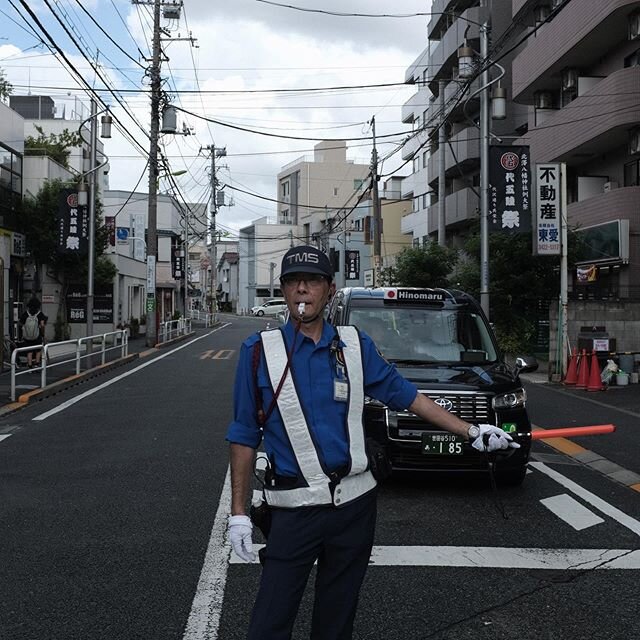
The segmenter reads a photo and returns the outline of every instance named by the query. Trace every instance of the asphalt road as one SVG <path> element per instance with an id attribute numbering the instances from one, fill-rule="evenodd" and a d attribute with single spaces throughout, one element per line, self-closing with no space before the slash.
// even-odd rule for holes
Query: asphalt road
<path id="1" fill-rule="evenodd" d="M 226 427 L 232 415 L 231 396 L 237 351 L 242 339 L 268 321 L 222 316 L 232 323 L 211 331 L 199 331 L 197 337 L 37 403 L 0 420 L 0 639 L 120 640 L 149 639 L 232 640 L 243 638 L 260 572 L 259 565 L 237 564 L 230 556 L 222 534 L 228 508 Z M 355 634 L 356 639 L 541 640 L 640 638 L 636 609 L 640 546 L 640 504 L 637 493 L 537 442 L 531 470 L 521 488 L 493 492 L 486 476 L 397 477 L 381 489 L 374 556 L 363 587 Z M 585 439 L 584 445 L 638 470 L 633 413 L 571 399 L 543 385 L 528 385 L 533 421 L 544 426 L 614 422 L 620 426 L 614 438 Z M 310 588 L 304 597 L 294 638 L 307 638 L 312 603 Z"/>

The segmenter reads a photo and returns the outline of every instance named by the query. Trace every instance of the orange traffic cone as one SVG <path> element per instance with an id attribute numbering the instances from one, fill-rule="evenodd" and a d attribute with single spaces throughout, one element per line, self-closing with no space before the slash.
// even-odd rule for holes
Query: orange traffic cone
<path id="1" fill-rule="evenodd" d="M 601 379 L 601 375 L 600 368 L 597 357 L 595 350 L 594 352 L 593 350 L 591 358 L 590 374 L 587 389 L 587 391 L 600 391 L 604 388 Z"/>
<path id="2" fill-rule="evenodd" d="M 583 349 L 580 358 L 578 370 L 578 376 L 576 386 L 577 388 L 586 389 L 588 385 L 589 375 L 589 365 L 585 349 Z"/>
<path id="3" fill-rule="evenodd" d="M 577 370 L 578 372 L 578 361 L 577 350 L 574 350 L 570 358 L 567 374 L 564 381 L 564 385 L 576 385 L 578 378 Z"/>

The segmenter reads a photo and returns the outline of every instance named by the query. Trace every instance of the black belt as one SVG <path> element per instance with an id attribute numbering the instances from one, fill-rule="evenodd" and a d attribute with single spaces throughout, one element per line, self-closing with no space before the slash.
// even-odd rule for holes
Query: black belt
<path id="1" fill-rule="evenodd" d="M 301 481 L 298 477 L 290 476 L 282 476 L 275 474 L 273 476 L 273 482 L 272 486 L 277 489 L 290 489 L 305 486 L 304 481 Z M 349 467 L 343 466 L 327 474 L 331 484 L 335 486 L 338 484 L 341 479 L 347 475 Z"/>

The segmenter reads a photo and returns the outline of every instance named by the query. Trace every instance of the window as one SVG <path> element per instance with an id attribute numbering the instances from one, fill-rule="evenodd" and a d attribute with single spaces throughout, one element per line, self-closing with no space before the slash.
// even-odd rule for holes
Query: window
<path id="1" fill-rule="evenodd" d="M 636 66 L 640 66 L 640 48 L 628 56 L 624 58 L 624 68 L 627 68 Z"/>
<path id="2" fill-rule="evenodd" d="M 419 171 L 420 167 L 420 159 L 419 157 L 415 157 L 413 160 L 413 173 L 417 173 Z"/>
<path id="3" fill-rule="evenodd" d="M 289 209 L 283 209 L 281 212 L 281 219 L 285 221 L 287 221 L 289 217 Z"/>
<path id="4" fill-rule="evenodd" d="M 334 196 L 337 196 L 338 194 L 338 187 L 334 187 L 333 192 L 334 192 Z"/>
<path id="5" fill-rule="evenodd" d="M 289 196 L 290 192 L 290 183 L 287 179 L 287 181 L 281 183 L 281 194 L 284 198 L 285 197 Z"/>
<path id="6" fill-rule="evenodd" d="M 353 186 L 354 190 L 358 190 L 362 189 L 363 184 L 364 180 L 362 179 L 354 179 L 353 184 Z"/>
<path id="7" fill-rule="evenodd" d="M 428 236 L 426 235 L 422 237 L 422 246 L 425 247 L 427 246 L 428 242 Z"/>
<path id="8" fill-rule="evenodd" d="M 427 168 L 428 160 L 428 152 L 424 151 L 422 155 L 422 166 L 423 168 Z"/>
<path id="9" fill-rule="evenodd" d="M 419 203 L 419 196 L 413 198 L 413 206 L 412 211 L 415 212 L 419 211 L 420 208 Z"/>
<path id="10" fill-rule="evenodd" d="M 640 186 L 640 158 L 639 160 L 635 160 L 629 163 L 625 164 L 624 169 L 624 187 L 636 186 Z"/>
<path id="11" fill-rule="evenodd" d="M 413 238 L 413 239 L 412 243 L 414 248 L 418 248 L 420 245 L 420 239 L 418 238 Z"/>
<path id="12" fill-rule="evenodd" d="M 427 202 L 427 195 L 426 193 L 422 195 L 422 208 L 425 209 L 426 209 L 428 205 Z"/>

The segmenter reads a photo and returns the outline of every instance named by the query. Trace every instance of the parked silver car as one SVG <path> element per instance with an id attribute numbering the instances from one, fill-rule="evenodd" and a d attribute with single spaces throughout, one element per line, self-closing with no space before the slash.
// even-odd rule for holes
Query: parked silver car
<path id="1" fill-rule="evenodd" d="M 287 306 L 285 300 L 280 298 L 281 299 L 273 299 L 265 302 L 261 305 L 252 307 L 251 311 L 254 316 L 277 316 L 281 312 L 286 310 Z"/>

